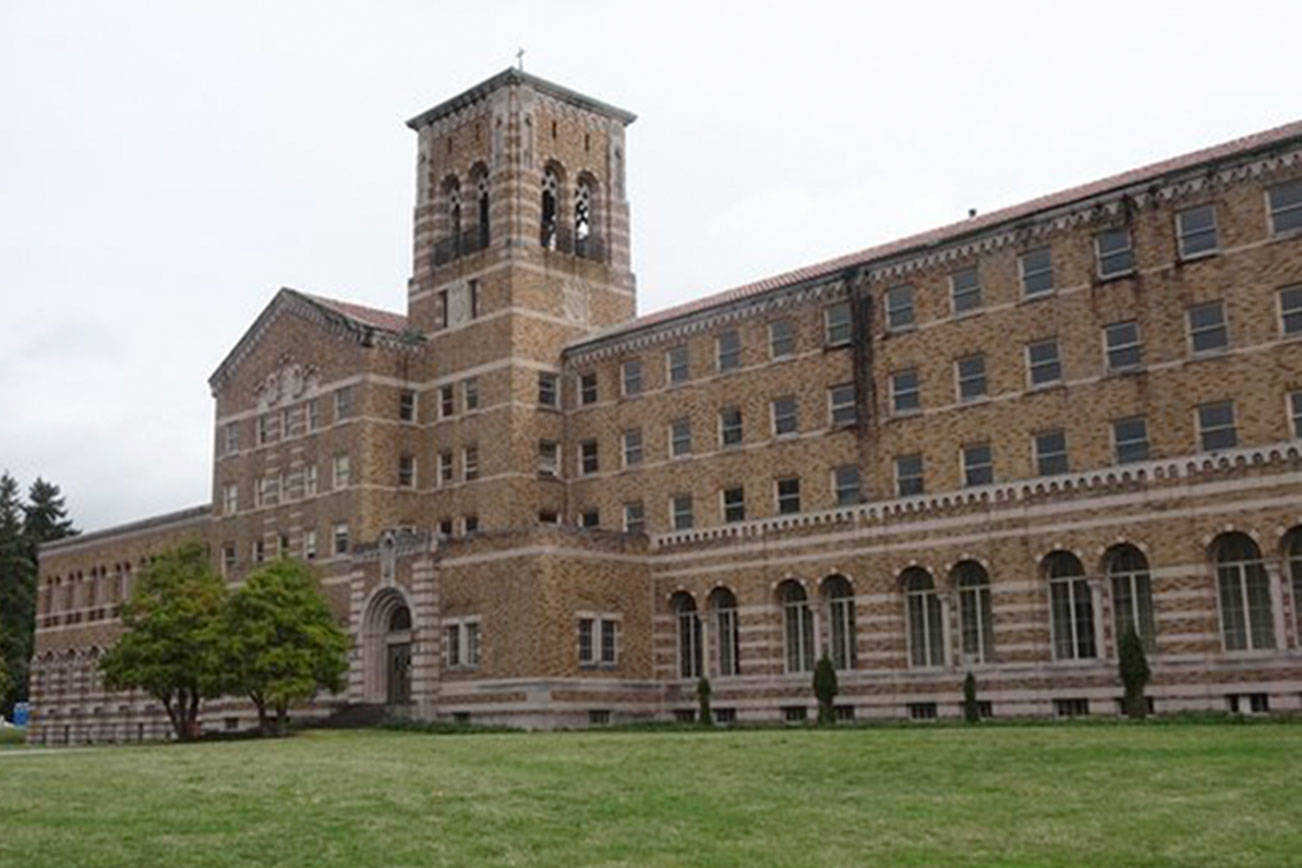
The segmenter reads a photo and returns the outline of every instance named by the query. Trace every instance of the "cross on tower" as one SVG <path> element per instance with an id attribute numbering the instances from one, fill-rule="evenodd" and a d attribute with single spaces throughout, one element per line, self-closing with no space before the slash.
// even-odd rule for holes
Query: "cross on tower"
<path id="1" fill-rule="evenodd" d="M 526 50 L 521 47 L 516 53 L 516 56 L 519 70 L 524 71 L 523 58 Z"/>

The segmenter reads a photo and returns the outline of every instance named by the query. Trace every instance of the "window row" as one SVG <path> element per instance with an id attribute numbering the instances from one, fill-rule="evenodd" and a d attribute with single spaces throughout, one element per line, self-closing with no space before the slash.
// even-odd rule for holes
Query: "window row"
<path id="1" fill-rule="evenodd" d="M 258 565 L 279 557 L 297 557 L 309 562 L 319 557 L 317 529 L 310 528 L 301 532 L 297 548 L 293 547 L 288 533 L 278 532 L 270 540 L 265 536 L 259 536 L 249 543 L 249 564 Z M 350 549 L 350 530 L 348 521 L 338 521 L 329 526 L 328 555 L 346 555 Z M 221 544 L 221 558 L 219 564 L 223 576 L 232 576 L 239 565 L 238 545 L 231 540 Z"/>
<path id="2" fill-rule="evenodd" d="M 253 421 L 254 446 L 259 446 L 292 437 L 296 426 L 300 435 L 320 430 L 323 424 L 319 398 L 312 398 L 291 407 L 284 407 L 277 413 L 268 412 L 260 414 Z M 353 416 L 355 411 L 353 386 L 345 386 L 334 390 L 332 397 L 335 422 Z M 221 455 L 237 454 L 241 447 L 241 421 L 230 421 L 221 427 L 220 442 Z"/>
<path id="3" fill-rule="evenodd" d="M 1180 210 L 1175 215 L 1173 228 L 1180 260 L 1190 260 L 1215 254 L 1221 248 L 1216 205 L 1207 204 Z M 1131 228 L 1123 226 L 1095 233 L 1092 240 L 1092 254 L 1097 278 L 1104 280 L 1131 275 L 1135 269 L 1135 252 Z M 1270 234 L 1278 235 L 1302 229 L 1302 179 L 1270 187 L 1266 197 Z M 1029 299 L 1053 294 L 1056 286 L 1050 246 L 1024 251 L 1017 257 L 1021 297 Z M 951 273 L 948 278 L 950 314 L 957 317 L 979 310 L 986 304 L 977 266 L 970 266 Z M 883 305 L 887 331 L 902 331 L 916 327 L 915 290 L 910 284 L 889 288 L 884 294 Z"/>

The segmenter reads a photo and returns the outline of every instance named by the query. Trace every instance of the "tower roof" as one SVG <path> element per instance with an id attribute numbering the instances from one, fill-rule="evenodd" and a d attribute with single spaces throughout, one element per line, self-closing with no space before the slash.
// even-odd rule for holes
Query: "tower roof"
<path id="1" fill-rule="evenodd" d="M 516 84 L 525 84 L 537 91 L 580 108 L 615 119 L 626 126 L 636 120 L 636 115 L 623 109 L 605 103 L 518 69 L 511 67 L 408 120 L 407 124 L 413 131 L 478 101 L 501 87 Z"/>

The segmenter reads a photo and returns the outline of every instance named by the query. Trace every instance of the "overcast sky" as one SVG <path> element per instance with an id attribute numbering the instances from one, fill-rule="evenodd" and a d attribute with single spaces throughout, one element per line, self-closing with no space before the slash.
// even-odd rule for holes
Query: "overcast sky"
<path id="1" fill-rule="evenodd" d="M 644 2 L 154 3 L 3 0 L 0 9 L 0 461 L 26 487 L 38 473 L 62 486 L 77 524 L 92 529 L 209 501 L 213 409 L 206 378 L 281 285 L 402 311 L 409 268 L 415 139 L 404 120 L 508 66 L 523 45 L 526 70 L 639 114 L 626 146 L 635 267 L 643 313 L 749 280 L 993 208 L 1302 117 L 1301 5 L 1251 3 L 891 4 Z"/>

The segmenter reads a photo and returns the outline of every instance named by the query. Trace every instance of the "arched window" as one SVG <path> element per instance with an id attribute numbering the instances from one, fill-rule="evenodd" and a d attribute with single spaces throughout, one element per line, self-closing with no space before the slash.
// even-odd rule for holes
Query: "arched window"
<path id="1" fill-rule="evenodd" d="M 1060 659 L 1073 659 L 1092 658 L 1097 656 L 1091 591 L 1079 559 L 1069 552 L 1057 551 L 1047 556 L 1044 562 L 1044 569 L 1050 585 L 1051 609 L 1051 621 L 1055 658 Z"/>
<path id="2" fill-rule="evenodd" d="M 1216 562 L 1224 644 L 1227 651 L 1267 649 L 1274 647 L 1273 615 L 1269 581 L 1259 548 L 1251 538 L 1241 533 L 1225 533 L 1213 540 L 1212 551 Z"/>
<path id="3" fill-rule="evenodd" d="M 979 663 L 988 662 L 993 658 L 993 627 L 989 577 L 985 568 L 975 561 L 968 560 L 955 565 L 951 574 L 951 581 L 958 590 L 961 632 L 962 652 L 966 660 Z"/>
<path id="4" fill-rule="evenodd" d="M 574 237 L 575 253 L 582 257 L 596 258 L 597 250 L 597 242 L 594 234 L 595 224 L 594 204 L 595 200 L 595 179 L 586 173 L 578 175 L 574 196 Z"/>
<path id="5" fill-rule="evenodd" d="M 1288 573 L 1290 577 L 1293 599 L 1293 608 L 1296 627 L 1296 635 L 1302 645 L 1302 527 L 1295 527 L 1287 535 L 1284 549 L 1286 555 Z"/>
<path id="6" fill-rule="evenodd" d="M 674 594 L 671 600 L 671 608 L 675 614 L 677 623 L 679 674 L 680 678 L 699 678 L 702 673 L 702 628 L 695 601 L 691 595 L 685 592 L 679 592 Z"/>
<path id="7" fill-rule="evenodd" d="M 719 675 L 724 676 L 740 675 L 739 656 L 739 635 L 736 598 L 728 588 L 719 587 L 712 591 L 707 602 L 713 613 L 713 620 L 715 625 L 716 649 Z"/>
<path id="8" fill-rule="evenodd" d="M 901 573 L 900 580 L 906 599 L 910 665 L 917 667 L 934 667 L 944 665 L 944 645 L 942 607 L 931 576 L 924 568 L 912 567 Z"/>
<path id="9" fill-rule="evenodd" d="M 482 163 L 477 163 L 471 170 L 470 176 L 475 189 L 477 208 L 477 249 L 487 248 L 490 242 L 489 182 L 487 167 Z"/>
<path id="10" fill-rule="evenodd" d="M 409 608 L 403 604 L 394 609 L 389 618 L 388 629 L 389 632 L 396 632 L 410 630 L 412 626 L 411 614 Z"/>
<path id="11" fill-rule="evenodd" d="M 787 672 L 812 671 L 814 659 L 814 642 L 813 615 L 804 589 L 798 581 L 786 580 L 778 586 L 778 597 L 783 613 L 785 664 Z"/>
<path id="12" fill-rule="evenodd" d="M 1115 637 L 1118 644 L 1127 629 L 1134 629 L 1149 652 L 1155 649 L 1155 630 L 1149 568 L 1146 558 L 1136 547 L 1129 545 L 1119 545 L 1110 549 L 1105 558 L 1107 572 L 1111 580 L 1115 621 Z"/>
<path id="13" fill-rule="evenodd" d="M 855 604 L 853 588 L 843 575 L 831 575 L 824 579 L 822 586 L 822 593 L 826 604 L 829 628 L 829 657 L 837 669 L 851 669 L 855 667 L 856 655 Z"/>
<path id="14" fill-rule="evenodd" d="M 541 211 L 540 242 L 543 247 L 554 250 L 557 246 L 557 238 L 558 202 L 560 184 L 558 175 L 554 167 L 549 165 L 544 171 L 541 187 Z"/>
<path id="15" fill-rule="evenodd" d="M 454 176 L 449 176 L 444 181 L 442 186 L 446 209 L 447 225 L 448 234 L 453 252 L 459 254 L 461 250 L 462 222 L 462 208 L 460 186 L 458 179 Z"/>

